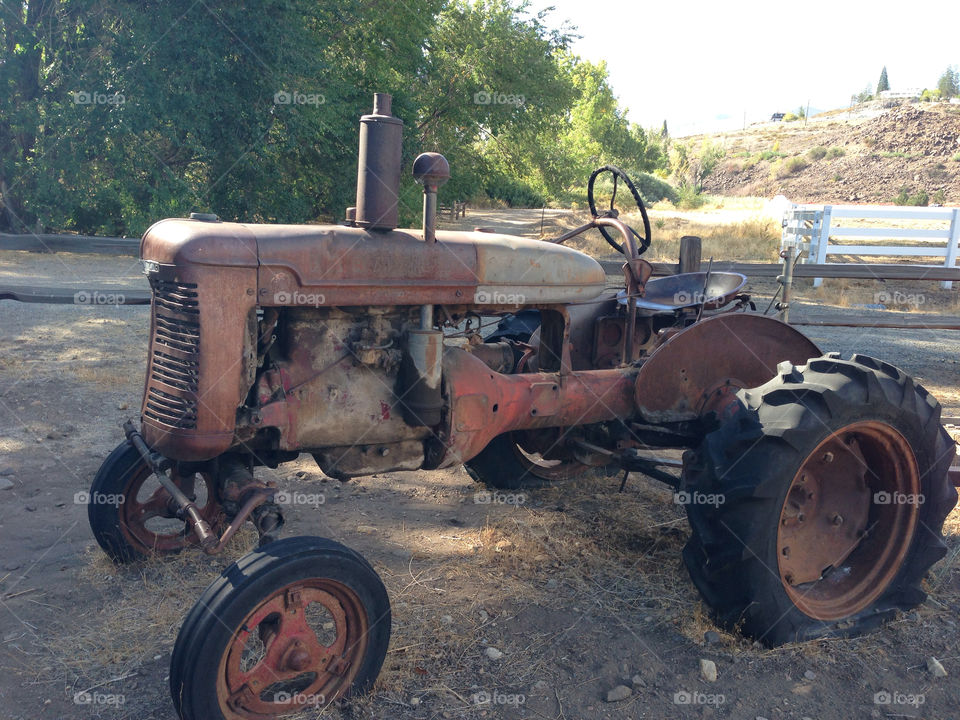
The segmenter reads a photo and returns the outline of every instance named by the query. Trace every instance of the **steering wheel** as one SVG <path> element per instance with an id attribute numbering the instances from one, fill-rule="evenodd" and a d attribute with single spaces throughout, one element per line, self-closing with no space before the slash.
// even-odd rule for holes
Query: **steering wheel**
<path id="1" fill-rule="evenodd" d="M 642 216 L 644 228 L 644 235 L 641 235 L 631 227 L 629 229 L 639 242 L 638 255 L 642 255 L 650 246 L 651 229 L 646 209 L 639 193 L 627 174 L 621 169 L 612 165 L 606 165 L 594 171 L 589 178 L 587 190 L 589 207 L 593 217 L 618 217 L 618 212 L 615 207 L 618 180 L 622 179 L 631 193 Z M 594 193 L 594 185 L 596 178 L 604 172 L 610 172 L 613 177 L 613 190 L 610 202 L 609 209 L 598 212 L 595 202 Z M 609 245 L 622 254 L 626 254 L 624 244 L 616 242 L 605 227 L 601 226 L 597 228 Z"/>

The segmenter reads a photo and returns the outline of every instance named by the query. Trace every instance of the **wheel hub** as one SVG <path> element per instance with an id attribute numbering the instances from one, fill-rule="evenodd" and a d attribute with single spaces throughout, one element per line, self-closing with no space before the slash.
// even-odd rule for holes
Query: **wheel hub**
<path id="1" fill-rule="evenodd" d="M 920 484 L 917 461 L 907 440 L 893 427 L 883 422 L 869 421 L 846 425 L 823 440 L 800 466 L 787 493 L 778 522 L 777 555 L 780 578 L 793 603 L 806 614 L 819 620 L 836 620 L 854 615 L 872 604 L 890 584 L 900 568 L 911 542 L 919 514 L 917 501 Z"/>

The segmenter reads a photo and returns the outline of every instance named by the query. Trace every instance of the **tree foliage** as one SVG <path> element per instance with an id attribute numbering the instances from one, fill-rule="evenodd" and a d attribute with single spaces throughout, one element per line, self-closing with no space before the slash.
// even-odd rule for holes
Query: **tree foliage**
<path id="1" fill-rule="evenodd" d="M 960 95 L 960 73 L 955 66 L 948 66 L 938 80 L 937 87 L 940 93 L 940 98 L 945 100 Z"/>
<path id="2" fill-rule="evenodd" d="M 877 85 L 876 91 L 876 95 L 879 96 L 881 92 L 887 91 L 891 89 L 890 88 L 886 65 L 882 69 Z"/>
<path id="3" fill-rule="evenodd" d="M 101 234 L 139 234 L 154 220 L 202 209 L 239 221 L 299 222 L 340 217 L 354 198 L 358 115 L 368 112 L 374 90 L 394 95 L 394 113 L 405 121 L 404 159 L 407 165 L 422 150 L 442 151 L 450 159 L 453 177 L 440 194 L 461 199 L 509 194 L 515 202 L 541 202 L 582 184 L 593 165 L 615 162 L 634 172 L 665 166 L 663 144 L 629 122 L 609 85 L 605 66 L 585 62 L 569 53 L 569 35 L 549 27 L 546 18 L 508 0 L 405 0 L 401 3 L 371 3 L 367 0 L 269 0 L 211 5 L 180 0 L 27 0 L 4 5 L 0 20 L 0 229 L 19 231 L 39 227 Z M 411 223 L 419 211 L 418 187 L 406 176 L 401 190 L 402 218 Z"/>

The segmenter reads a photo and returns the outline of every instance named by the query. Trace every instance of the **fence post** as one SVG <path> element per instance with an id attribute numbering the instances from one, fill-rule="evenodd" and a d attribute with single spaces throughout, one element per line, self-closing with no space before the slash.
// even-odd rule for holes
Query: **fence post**
<path id="1" fill-rule="evenodd" d="M 701 254 L 702 242 L 700 237 L 694 236 L 684 236 L 680 238 L 679 261 L 679 273 L 699 272 L 701 265 Z"/>
<path id="2" fill-rule="evenodd" d="M 820 224 L 818 236 L 816 259 L 816 264 L 824 264 L 826 260 L 827 251 L 829 243 L 829 234 L 831 219 L 832 205 L 824 205 L 822 212 L 819 216 Z M 813 287 L 820 287 L 822 283 L 823 278 L 814 278 Z"/>
<path id="3" fill-rule="evenodd" d="M 960 209 L 953 209 L 950 230 L 946 253 L 945 267 L 955 268 L 960 240 Z M 940 288 L 947 289 L 952 289 L 952 281 L 943 281 Z"/>

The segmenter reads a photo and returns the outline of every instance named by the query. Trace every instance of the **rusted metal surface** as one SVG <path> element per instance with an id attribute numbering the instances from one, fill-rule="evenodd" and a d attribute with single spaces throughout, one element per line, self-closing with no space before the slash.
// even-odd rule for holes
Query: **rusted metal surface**
<path id="1" fill-rule="evenodd" d="M 359 671 L 367 648 L 368 621 L 363 603 L 353 590 L 341 583 L 329 578 L 312 578 L 281 586 L 270 594 L 244 619 L 225 653 L 218 672 L 217 693 L 221 707 L 231 709 L 237 718 L 271 717 L 329 703 L 348 691 Z M 333 629 L 324 629 L 323 622 L 332 623 Z"/>
<path id="2" fill-rule="evenodd" d="M 777 364 L 786 360 L 803 364 L 808 358 L 821 356 L 821 352 L 813 342 L 789 326 L 769 317 L 739 313 L 733 313 L 708 318 L 677 333 L 655 350 L 642 366 L 636 385 L 636 405 L 647 422 L 674 422 L 696 418 L 703 412 L 711 396 L 724 394 L 726 388 L 756 387 L 776 375 Z"/>
<path id="3" fill-rule="evenodd" d="M 480 360 L 461 350 L 450 349 L 444 355 L 445 390 L 449 409 L 449 418 L 444 429 L 444 442 L 447 447 L 442 466 L 455 465 L 475 456 L 496 436 L 508 431 L 541 428 L 577 426 L 629 417 L 634 414 L 633 389 L 637 371 L 633 369 L 572 372 L 564 376 L 557 373 L 527 373 L 516 375 L 499 375 L 489 370 Z"/>
<path id="4" fill-rule="evenodd" d="M 186 220 L 155 224 L 143 238 L 143 259 L 154 263 L 148 276 L 153 290 L 149 355 L 141 417 L 143 435 L 150 448 L 176 460 L 205 460 L 218 456 L 231 446 L 234 434 L 236 411 L 248 389 L 245 357 L 255 361 L 255 339 L 249 337 L 248 319 L 256 305 L 256 244 L 242 232 L 222 229 L 224 224 Z"/>
<path id="5" fill-rule="evenodd" d="M 780 514 L 777 540 L 779 571 L 786 592 L 797 607 L 810 616 L 825 621 L 847 618 L 870 606 L 884 592 L 902 566 L 916 527 L 922 501 L 918 466 L 909 442 L 891 426 L 880 422 L 858 422 L 831 434 L 806 458 L 793 479 Z"/>

